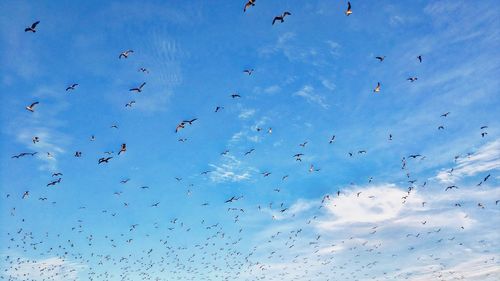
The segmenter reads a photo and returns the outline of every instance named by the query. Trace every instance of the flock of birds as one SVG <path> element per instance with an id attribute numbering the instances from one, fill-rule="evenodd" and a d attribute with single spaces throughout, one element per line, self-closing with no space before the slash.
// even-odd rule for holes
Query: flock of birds
<path id="1" fill-rule="evenodd" d="M 241 222 L 252 212 L 238 204 L 245 199 L 244 195 L 234 195 L 221 202 L 204 202 L 200 207 L 207 208 L 212 205 L 223 206 L 234 225 L 205 221 L 202 211 L 198 224 L 188 219 L 173 218 L 167 223 L 159 221 L 149 225 L 140 221 L 103 237 L 94 234 L 84 216 L 73 223 L 70 237 L 64 237 L 56 228 L 51 232 L 42 233 L 24 227 L 25 218 L 19 218 L 15 225 L 20 225 L 17 230 L 8 232 L 9 241 L 5 246 L 10 250 L 38 254 L 26 258 L 7 255 L 2 259 L 6 266 L 0 280 L 33 280 L 32 270 L 45 280 L 79 280 L 83 273 L 90 280 L 281 280 L 359 280 L 366 279 L 381 280 L 385 278 L 372 276 L 382 262 L 380 258 L 390 252 L 383 243 L 357 237 L 341 237 L 339 244 L 330 244 L 319 234 L 311 232 L 310 225 L 317 222 L 317 215 L 305 219 L 301 228 L 271 233 L 263 245 L 249 246 L 243 235 L 247 226 Z M 424 189 L 427 182 L 417 185 L 418 180 L 410 171 L 406 161 L 423 160 L 427 157 L 420 154 L 412 154 L 401 158 L 401 170 L 409 185 L 400 203 L 405 204 L 411 199 L 416 189 Z M 439 265 L 430 268 L 435 280 L 464 279 L 458 273 L 448 270 L 442 254 L 435 253 L 421 256 L 417 259 L 432 259 Z M 444 237 L 442 229 L 438 227 L 425 232 L 404 234 L 393 239 L 417 239 L 434 240 L 439 244 L 450 243 L 462 245 L 455 236 Z M 278 220 L 283 217 L 291 218 L 296 216 L 286 202 L 266 202 L 254 207 L 256 211 L 269 213 L 272 220 Z M 336 207 L 335 202 L 345 196 L 375 198 L 358 190 L 354 195 L 339 189 L 335 194 L 325 194 L 316 209 Z M 127 143 L 119 145 L 118 153 L 109 151 L 97 157 L 97 165 L 107 165 L 115 158 L 127 152 Z M 181 135 L 182 131 L 196 124 L 197 118 L 188 118 L 178 122 L 173 134 Z M 336 261 L 335 247 L 344 246 L 353 254 L 349 260 Z M 125 210 L 106 208 L 99 214 L 110 220 L 125 214 Z M 51 187 L 62 185 L 63 173 L 54 171 L 46 186 Z M 290 156 L 296 162 L 302 162 L 309 141 L 298 144 L 300 151 Z M 36 262 L 38 258 L 55 257 L 63 261 L 73 261 L 73 267 L 65 262 L 48 264 Z M 32 192 L 27 190 L 19 194 L 6 194 L 6 201 L 18 196 L 23 200 L 32 200 Z M 385 226 L 381 225 L 371 225 L 360 236 L 374 236 Z M 43 151 L 16 153 L 12 159 L 39 156 Z M 272 25 L 283 22 L 291 13 L 286 11 L 272 19 Z M 170 243 L 171 237 L 189 237 L 190 241 L 182 245 Z M 130 49 L 119 53 L 118 59 L 123 60 L 132 58 L 135 51 Z M 482 209 L 500 204 L 498 199 L 491 202 L 476 202 L 478 208 Z M 135 94 L 140 94 L 147 90 L 145 82 L 128 90 Z M 24 108 L 32 114 L 43 102 L 35 101 Z M 411 273 L 395 274 L 402 269 L 396 268 L 394 277 L 399 280 L 412 278 Z M 367 149 L 345 152 L 350 157 L 367 154 Z M 25 32 L 36 33 L 40 20 L 25 28 Z M 322 169 L 309 163 L 307 173 L 320 173 Z M 256 0 L 249 0 L 244 6 L 244 13 L 257 4 Z M 450 185 L 442 188 L 447 192 L 458 192 L 458 185 Z M 66 91 L 78 91 L 79 83 L 72 83 L 66 87 Z M 491 174 L 486 174 L 476 186 L 482 186 L 490 179 Z M 10 208 L 10 215 L 17 219 L 19 206 Z M 382 90 L 382 84 L 378 81 L 372 92 L 379 94 Z M 256 131 L 272 134 L 274 129 L 257 127 Z M 349 16 L 354 13 L 349 1 L 344 15 Z M 292 252 L 294 247 L 311 249 L 305 253 Z M 479 131 L 482 138 L 487 136 L 487 126 L 482 126 Z M 161 208 L 161 202 L 156 201 L 148 205 L 149 208 Z M 33 136 L 32 141 L 35 145 L 44 139 L 40 136 Z M 261 174 L 263 178 L 271 177 L 273 172 L 264 170 Z M 483 262 L 498 266 L 498 260 L 493 258 Z M 336 140 L 335 134 L 325 141 L 332 146 Z M 125 191 L 116 191 L 111 195 L 119 199 Z M 188 236 L 193 229 L 206 235 Z M 118 182 L 122 185 L 130 184 L 130 178 L 125 178 Z M 133 246 L 134 251 L 119 251 L 114 254 L 113 249 L 127 249 Z M 131 99 L 124 107 L 131 108 L 137 103 Z M 290 175 L 283 175 L 279 178 L 284 185 Z M 383 64 L 386 56 L 375 56 L 376 60 Z M 250 77 L 255 69 L 246 69 L 242 71 Z M 236 99 L 243 97 L 238 93 L 232 93 L 229 98 Z M 244 152 L 243 157 L 254 153 L 255 147 Z M 423 56 L 417 54 L 414 59 L 423 64 Z M 138 71 L 149 75 L 149 70 L 141 66 Z M 218 104 L 213 112 L 224 110 L 224 106 Z M 287 263 L 291 264 L 283 267 L 273 267 L 273 264 Z M 408 82 L 417 82 L 418 77 L 407 77 Z M 463 156 L 457 155 L 454 160 L 474 156 L 470 154 Z M 83 157 L 82 151 L 75 151 L 74 157 Z M 205 170 L 199 176 L 209 175 L 213 170 Z M 230 151 L 226 150 L 219 154 L 223 157 L 229 155 Z M 450 111 L 440 115 L 443 119 L 449 117 Z M 37 198 L 43 203 L 49 199 L 45 196 Z M 456 202 L 453 207 L 460 208 L 464 202 Z M 425 225 L 432 221 L 430 217 L 420 223 Z M 123 202 L 122 208 L 130 207 L 130 202 Z M 84 211 L 87 207 L 82 205 L 75 212 Z M 389 132 L 387 141 L 393 141 L 393 135 Z M 140 186 L 140 190 L 148 190 L 150 186 Z M 280 194 L 281 188 L 277 187 L 272 191 Z M 390 258 L 395 259 L 399 254 L 395 251 Z M 183 177 L 175 177 L 175 181 L 182 182 Z M 438 130 L 445 130 L 445 125 L 439 125 Z M 53 157 L 52 152 L 45 152 L 47 157 Z M 415 247 L 409 246 L 406 251 L 414 251 Z M 97 141 L 93 134 L 89 141 Z M 424 209 L 428 202 L 421 202 Z M 111 128 L 119 129 L 115 123 Z M 368 184 L 374 180 L 370 176 Z M 59 241 L 49 245 L 49 241 Z M 478 244 L 487 244 L 479 240 Z M 181 137 L 180 142 L 187 141 Z M 326 248 L 328 253 L 321 252 Z M 448 173 L 453 174 L 453 168 Z"/>

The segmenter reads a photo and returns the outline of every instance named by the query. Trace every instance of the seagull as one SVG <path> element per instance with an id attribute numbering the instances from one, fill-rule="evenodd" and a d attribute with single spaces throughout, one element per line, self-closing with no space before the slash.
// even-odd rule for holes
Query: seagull
<path id="1" fill-rule="evenodd" d="M 54 174 L 53 172 L 52 177 L 60 176 L 64 175 L 62 173 L 58 172 L 55 173 Z"/>
<path id="2" fill-rule="evenodd" d="M 348 2 L 348 6 L 346 11 L 345 12 L 346 16 L 350 16 L 348 15 L 352 14 L 351 4 L 352 3 Z"/>
<path id="3" fill-rule="evenodd" d="M 74 83 L 70 85 L 66 88 L 66 91 L 73 90 L 77 89 L 75 88 L 80 84 Z"/>
<path id="4" fill-rule="evenodd" d="M 136 103 L 133 99 L 132 101 L 131 101 L 126 104 L 125 103 L 125 107 L 132 107 L 132 105 Z"/>
<path id="5" fill-rule="evenodd" d="M 447 112 L 443 114 L 442 113 L 441 117 L 446 117 L 452 112 Z"/>
<path id="6" fill-rule="evenodd" d="M 17 155 L 12 156 L 11 158 L 18 158 L 23 157 L 28 155 L 33 156 L 37 154 L 38 152 L 29 153 L 25 152 L 24 152 L 22 153 L 21 153 Z"/>
<path id="7" fill-rule="evenodd" d="M 254 69 L 246 69 L 242 72 L 249 74 L 247 75 L 251 75 L 253 73 Z"/>
<path id="8" fill-rule="evenodd" d="M 40 140 L 38 136 L 36 136 L 32 138 L 32 142 L 35 143 L 39 142 Z"/>
<path id="9" fill-rule="evenodd" d="M 417 58 L 418 59 L 421 64 L 422 62 L 422 55 L 418 55 Z"/>
<path id="10" fill-rule="evenodd" d="M 231 96 L 233 99 L 236 98 L 240 98 L 242 97 L 238 94 L 231 94 Z"/>
<path id="11" fill-rule="evenodd" d="M 24 199 L 29 196 L 29 191 L 25 191 L 23 195 L 22 194 L 22 199 Z"/>
<path id="12" fill-rule="evenodd" d="M 255 1 L 257 0 L 250 0 L 245 4 L 244 8 L 244 12 L 246 12 L 247 9 L 252 6 L 255 6 Z"/>
<path id="13" fill-rule="evenodd" d="M 375 58 L 379 60 L 380 62 L 384 61 L 385 57 L 386 56 L 376 56 Z"/>
<path id="14" fill-rule="evenodd" d="M 482 132 L 481 135 L 483 138 L 489 133 L 486 132 Z"/>
<path id="15" fill-rule="evenodd" d="M 453 189 L 453 188 L 458 189 L 458 187 L 454 185 L 446 187 L 445 191 Z"/>
<path id="16" fill-rule="evenodd" d="M 62 178 L 58 178 L 58 179 L 47 184 L 47 188 L 49 186 L 54 186 L 59 183 L 60 183 L 60 182 Z"/>
<path id="17" fill-rule="evenodd" d="M 197 120 L 197 118 L 194 118 L 194 119 L 181 121 L 185 123 L 186 123 L 190 125 L 192 125 L 193 122 Z"/>
<path id="18" fill-rule="evenodd" d="M 284 18 L 288 15 L 291 15 L 291 13 L 286 11 L 281 15 L 277 16 L 275 16 L 272 22 L 272 25 L 274 25 L 276 21 L 280 21 L 282 23 L 284 22 Z"/>
<path id="19" fill-rule="evenodd" d="M 484 126 L 480 127 L 481 130 L 484 129 L 488 128 L 488 126 Z"/>
<path id="20" fill-rule="evenodd" d="M 410 77 L 406 79 L 409 80 L 407 81 L 414 82 L 418 80 L 418 77 Z"/>
<path id="21" fill-rule="evenodd" d="M 38 104 L 40 103 L 37 101 L 35 102 L 34 102 L 30 105 L 26 107 L 27 110 L 31 112 L 34 112 L 34 107 Z"/>
<path id="22" fill-rule="evenodd" d="M 180 122 L 177 126 L 175 130 L 176 133 L 180 130 L 184 128 L 185 128 L 185 124 L 184 122 Z"/>
<path id="23" fill-rule="evenodd" d="M 217 113 L 219 111 L 224 109 L 224 107 L 220 106 L 216 106 L 216 108 L 214 112 Z"/>
<path id="24" fill-rule="evenodd" d="M 304 141 L 306 142 L 299 144 L 299 146 L 304 147 L 307 145 L 308 141 Z"/>
<path id="25" fill-rule="evenodd" d="M 30 26 L 26 28 L 25 27 L 25 32 L 31 32 L 35 33 L 36 31 L 36 27 L 40 22 L 41 21 L 37 21 L 35 22 Z"/>
<path id="26" fill-rule="evenodd" d="M 334 135 L 333 135 L 330 140 L 329 143 L 330 144 L 334 142 L 336 136 Z"/>
<path id="27" fill-rule="evenodd" d="M 380 92 L 381 85 L 380 82 L 378 82 L 376 88 L 372 91 L 375 92 Z"/>
<path id="28" fill-rule="evenodd" d="M 245 156 L 251 153 L 256 149 L 253 148 L 248 151 L 244 153 L 246 154 L 244 154 Z"/>
<path id="29" fill-rule="evenodd" d="M 147 82 L 143 82 L 139 87 L 137 87 L 129 89 L 129 91 L 134 91 L 138 93 L 142 92 L 142 89 L 146 83 Z"/>
<path id="30" fill-rule="evenodd" d="M 129 50 L 125 51 L 121 53 L 120 53 L 119 58 L 120 60 L 123 56 L 123 58 L 128 58 L 129 55 L 135 51 L 132 50 Z"/>
<path id="31" fill-rule="evenodd" d="M 442 125 L 438 127 L 438 130 L 444 130 L 444 125 L 443 127 Z"/>
<path id="32" fill-rule="evenodd" d="M 127 148 L 126 149 L 126 145 L 124 142 L 121 146 L 121 148 L 119 152 L 118 153 L 119 156 L 122 152 L 126 152 Z"/>
<path id="33" fill-rule="evenodd" d="M 225 203 L 230 203 L 238 200 L 242 198 L 243 197 L 238 197 L 232 196 L 231 198 L 225 201 Z"/>
<path id="34" fill-rule="evenodd" d="M 108 163 L 110 159 L 114 158 L 112 157 L 108 157 L 104 158 L 105 157 L 101 158 L 98 160 L 98 164 L 104 163 Z"/>
<path id="35" fill-rule="evenodd" d="M 143 67 L 140 67 L 138 70 L 139 72 L 146 73 L 148 74 L 149 72 L 149 70 Z"/>

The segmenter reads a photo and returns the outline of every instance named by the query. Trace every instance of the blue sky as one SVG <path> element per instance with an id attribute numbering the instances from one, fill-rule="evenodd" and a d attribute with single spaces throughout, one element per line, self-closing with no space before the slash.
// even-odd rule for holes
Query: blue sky
<path id="1" fill-rule="evenodd" d="M 257 280 L 452 280 L 494 280 L 499 274 L 499 201 L 500 138 L 499 134 L 500 12 L 496 1 L 351 1 L 353 14 L 346 17 L 347 1 L 258 1 L 243 14 L 244 1 L 106 1 L 36 1 L 3 1 L 0 5 L 0 100 L 2 104 L 0 146 L 0 247 L 2 280 L 139 280 Z M 175 128 L 182 120 L 198 119 L 175 134 Z M 274 16 L 290 11 L 284 22 L 271 25 Z M 36 33 L 24 32 L 26 27 L 39 20 Z M 110 151 L 113 158 L 106 165 L 97 162 Z M 141 94 L 128 91 L 146 81 Z M 59 178 L 55 173 L 62 172 L 61 183 L 47 187 L 48 183 Z M 33 156 L 10 158 L 22 152 L 39 152 Z M 127 59 L 119 59 L 120 52 L 134 50 Z M 38 100 L 34 113 L 24 108 Z M 64 91 L 72 83 L 80 84 L 73 91 Z M 128 150 L 118 156 L 122 142 Z M 303 153 L 299 162 L 292 155 Z M 234 196 L 240 200 L 223 203 Z M 250 76 L 243 69 L 255 69 Z M 373 92 L 378 82 L 382 90 Z M 381 63 L 375 56 L 386 56 Z M 137 71 L 143 66 L 149 73 Z M 132 108 L 124 105 L 133 100 Z M 230 98 L 236 92 L 241 98 Z"/>

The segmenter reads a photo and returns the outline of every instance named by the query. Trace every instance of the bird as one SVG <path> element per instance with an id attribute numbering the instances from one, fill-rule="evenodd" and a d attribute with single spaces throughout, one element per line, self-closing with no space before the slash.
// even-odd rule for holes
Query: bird
<path id="1" fill-rule="evenodd" d="M 373 91 L 374 92 L 380 92 L 381 86 L 380 82 L 378 82 L 377 85 Z"/>
<path id="2" fill-rule="evenodd" d="M 114 158 L 112 157 L 108 157 L 104 158 L 105 157 L 101 158 L 98 160 L 98 164 L 104 163 L 108 163 L 110 159 Z"/>
<path id="3" fill-rule="evenodd" d="M 70 85 L 66 88 L 66 91 L 73 90 L 77 89 L 75 88 L 80 84 L 74 83 Z"/>
<path id="4" fill-rule="evenodd" d="M 444 130 L 444 126 L 440 125 L 439 127 L 438 125 L 438 130 Z"/>
<path id="5" fill-rule="evenodd" d="M 415 159 L 416 158 L 422 156 L 419 154 L 412 154 L 414 155 L 410 155 L 407 157 Z"/>
<path id="6" fill-rule="evenodd" d="M 445 112 L 447 113 L 441 114 L 441 117 L 446 117 L 452 112 Z"/>
<path id="7" fill-rule="evenodd" d="M 185 123 L 186 123 L 190 125 L 192 125 L 193 122 L 199 119 L 195 118 L 194 119 L 188 120 L 181 121 Z"/>
<path id="8" fill-rule="evenodd" d="M 236 98 L 241 98 L 241 96 L 239 94 L 235 93 L 236 94 L 231 94 L 231 96 L 233 99 Z"/>
<path id="9" fill-rule="evenodd" d="M 422 55 L 418 55 L 417 58 L 418 59 L 421 64 L 422 62 Z"/>
<path id="10" fill-rule="evenodd" d="M 286 11 L 282 14 L 274 17 L 274 18 L 272 22 L 272 25 L 274 25 L 276 21 L 280 21 L 282 23 L 284 22 L 284 18 L 288 15 L 291 15 L 291 13 L 287 11 Z"/>
<path id="11" fill-rule="evenodd" d="M 245 156 L 251 153 L 256 149 L 253 148 L 248 151 L 244 153 L 246 154 L 244 154 Z"/>
<path id="12" fill-rule="evenodd" d="M 489 133 L 486 132 L 482 132 L 481 135 L 483 138 Z"/>
<path id="13" fill-rule="evenodd" d="M 453 188 L 458 189 L 458 187 L 454 185 L 450 186 L 449 186 L 445 188 L 445 192 L 446 191 L 453 189 Z"/>
<path id="14" fill-rule="evenodd" d="M 47 184 L 47 188 L 49 186 L 54 186 L 59 183 L 60 183 L 62 178 L 58 178 L 58 179 L 51 182 Z"/>
<path id="15" fill-rule="evenodd" d="M 140 72 L 148 74 L 149 72 L 149 70 L 143 67 L 141 67 L 137 70 Z"/>
<path id="16" fill-rule="evenodd" d="M 36 136 L 32 138 L 32 141 L 34 144 L 39 142 L 40 140 L 38 136 Z"/>
<path id="17" fill-rule="evenodd" d="M 39 152 L 28 153 L 30 152 L 24 152 L 22 153 L 21 153 L 17 155 L 12 156 L 11 158 L 18 158 L 23 157 L 28 155 L 33 156 L 37 154 Z"/>
<path id="18" fill-rule="evenodd" d="M 299 146 L 304 147 L 307 145 L 308 141 L 304 141 L 306 142 L 299 144 Z"/>
<path id="19" fill-rule="evenodd" d="M 183 120 L 182 122 L 180 122 L 177 126 L 175 130 L 176 133 L 180 130 L 184 128 L 185 128 L 185 124 Z"/>
<path id="20" fill-rule="evenodd" d="M 481 126 L 480 129 L 482 130 L 488 128 L 488 126 Z"/>
<path id="21" fill-rule="evenodd" d="M 33 23 L 32 24 L 32 25 L 24 29 L 26 30 L 23 31 L 27 32 L 31 32 L 35 33 L 36 32 L 36 28 L 37 26 L 40 22 L 41 21 L 37 21 Z"/>
<path id="22" fill-rule="evenodd" d="M 385 57 L 386 56 L 376 56 L 375 58 L 379 60 L 380 62 L 384 61 Z"/>
<path id="23" fill-rule="evenodd" d="M 332 144 L 334 141 L 336 136 L 334 134 L 329 141 L 329 144 Z"/>
<path id="24" fill-rule="evenodd" d="M 225 203 L 231 203 L 238 200 L 242 198 L 243 197 L 239 197 L 233 196 L 231 198 L 225 201 Z"/>
<path id="25" fill-rule="evenodd" d="M 257 0 L 250 0 L 245 4 L 244 8 L 244 12 L 246 12 L 246 10 L 250 7 L 255 6 L 255 1 Z"/>
<path id="26" fill-rule="evenodd" d="M 22 196 L 22 199 L 24 199 L 29 196 L 29 191 L 25 191 Z"/>
<path id="27" fill-rule="evenodd" d="M 54 174 L 53 172 L 52 177 L 60 176 L 64 175 L 62 173 L 58 172 L 55 173 Z"/>
<path id="28" fill-rule="evenodd" d="M 215 111 L 213 112 L 217 113 L 219 111 L 224 109 L 224 107 L 220 106 L 216 106 Z"/>
<path id="29" fill-rule="evenodd" d="M 124 58 L 126 58 L 124 59 L 128 58 L 129 55 L 135 51 L 132 50 L 127 50 L 125 51 L 121 53 L 120 52 L 119 59 Z"/>
<path id="30" fill-rule="evenodd" d="M 138 93 L 142 92 L 142 88 L 145 86 L 146 82 L 144 82 L 138 87 L 137 87 L 129 89 L 129 91 L 133 91 Z"/>
<path id="31" fill-rule="evenodd" d="M 34 102 L 28 106 L 27 105 L 26 110 L 31 111 L 29 112 L 34 112 L 34 107 L 40 103 L 37 101 L 35 102 Z"/>
<path id="32" fill-rule="evenodd" d="M 122 152 L 126 152 L 127 148 L 125 143 L 124 142 L 121 146 L 120 151 L 118 153 L 119 156 Z"/>
<path id="33" fill-rule="evenodd" d="M 254 71 L 254 69 L 247 69 L 243 70 L 243 72 L 249 74 L 247 75 L 251 75 Z"/>
<path id="34" fill-rule="evenodd" d="M 348 0 L 348 6 L 346 11 L 345 12 L 346 16 L 348 16 L 352 14 L 352 9 L 351 4 Z"/>
<path id="35" fill-rule="evenodd" d="M 133 107 L 131 106 L 137 102 L 134 100 L 131 101 L 125 104 L 125 107 Z"/>
<path id="36" fill-rule="evenodd" d="M 414 82 L 418 80 L 418 77 L 410 77 L 406 79 L 409 80 L 407 81 Z"/>

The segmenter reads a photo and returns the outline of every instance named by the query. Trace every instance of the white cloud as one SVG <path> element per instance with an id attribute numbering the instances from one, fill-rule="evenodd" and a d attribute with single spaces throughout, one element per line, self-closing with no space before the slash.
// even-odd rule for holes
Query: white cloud
<path id="1" fill-rule="evenodd" d="M 500 140 L 495 140 L 484 145 L 475 153 L 466 157 L 460 158 L 457 161 L 457 165 L 454 167 L 452 173 L 450 169 L 446 170 L 441 170 L 436 176 L 437 180 L 443 183 L 450 184 L 455 182 L 464 177 L 473 176 L 477 174 L 500 169 Z"/>
<path id="2" fill-rule="evenodd" d="M 225 182 L 238 182 L 250 179 L 252 173 L 256 171 L 254 168 L 245 166 L 242 162 L 235 157 L 231 155 L 224 156 L 221 164 L 209 164 L 214 170 L 210 174 L 210 179 L 214 182 L 218 183 Z"/>
<path id="3" fill-rule="evenodd" d="M 305 85 L 303 88 L 296 92 L 295 93 L 294 95 L 302 97 L 308 101 L 308 102 L 317 104 L 325 109 L 326 109 L 330 106 L 326 103 L 326 98 L 323 96 L 315 93 L 315 91 L 313 87 L 309 85 Z"/>
<path id="4" fill-rule="evenodd" d="M 238 116 L 241 119 L 247 119 L 253 116 L 256 112 L 256 110 L 254 109 L 242 109 L 242 110 Z"/>

